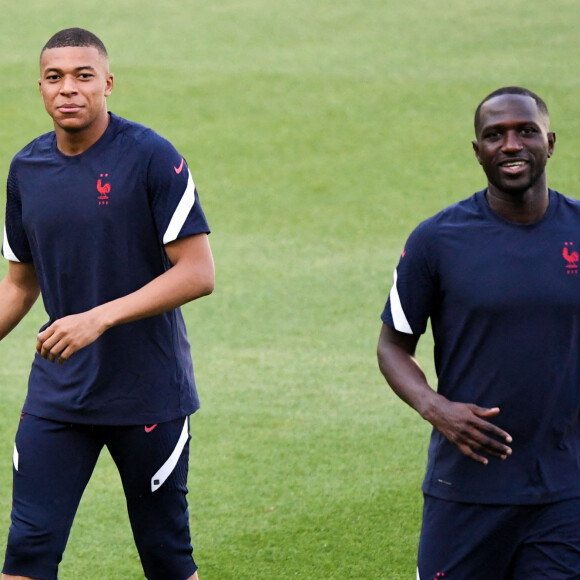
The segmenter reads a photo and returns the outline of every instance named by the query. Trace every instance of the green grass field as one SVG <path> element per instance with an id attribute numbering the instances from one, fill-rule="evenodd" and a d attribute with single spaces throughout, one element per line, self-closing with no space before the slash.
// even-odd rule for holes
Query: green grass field
<path id="1" fill-rule="evenodd" d="M 107 45 L 116 79 L 110 110 L 150 126 L 171 140 L 188 159 L 210 224 L 217 274 L 215 294 L 185 307 L 203 407 L 192 422 L 190 496 L 192 528 L 201 580 L 258 579 L 413 579 L 422 498 L 420 492 L 429 428 L 390 392 L 376 367 L 375 346 L 393 269 L 408 233 L 420 220 L 485 185 L 471 148 L 473 110 L 484 95 L 505 84 L 522 84 L 540 93 L 548 102 L 559 141 L 549 168 L 551 187 L 580 198 L 579 43 L 580 5 L 574 0 L 500 2 L 357 0 L 268 2 L 264 0 L 201 2 L 110 0 L 68 6 L 49 0 L 1 1 L 0 58 L 4 82 L 0 92 L 0 172 L 4 181 L 12 155 L 38 134 L 52 129 L 36 88 L 39 49 L 55 30 L 78 25 L 95 31 Z M 143 578 L 130 532 L 118 475 L 105 452 L 83 499 L 61 568 L 62 580 Z M 0 545 L 4 543 L 9 523 L 12 447 L 38 328 L 46 319 L 41 302 L 0 346 Z M 419 357 L 433 379 L 430 336 L 421 341 Z"/>

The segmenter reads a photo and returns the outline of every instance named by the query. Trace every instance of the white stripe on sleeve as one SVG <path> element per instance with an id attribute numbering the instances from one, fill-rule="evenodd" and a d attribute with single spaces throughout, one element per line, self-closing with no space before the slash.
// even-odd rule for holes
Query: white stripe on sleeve
<path id="1" fill-rule="evenodd" d="M 172 472 L 176 465 L 188 439 L 189 434 L 188 429 L 188 420 L 186 417 L 180 437 L 176 446 L 170 456 L 160 469 L 155 473 L 151 479 L 151 491 L 154 492 L 162 486 Z"/>
<path id="2" fill-rule="evenodd" d="M 195 202 L 195 185 L 192 178 L 191 173 L 189 173 L 187 186 L 179 203 L 171 219 L 167 229 L 163 237 L 163 244 L 166 244 L 177 239 L 178 235 L 186 220 Z"/>
<path id="3" fill-rule="evenodd" d="M 408 334 L 413 334 L 413 332 L 403 310 L 397 288 L 397 270 L 395 269 L 393 274 L 394 282 L 389 296 L 391 308 L 391 313 L 396 330 Z"/>
<path id="4" fill-rule="evenodd" d="M 13 454 L 13 464 L 16 471 L 20 470 L 19 469 L 19 454 L 16 445 L 14 445 Z"/>
<path id="5" fill-rule="evenodd" d="M 6 226 L 4 226 L 4 231 L 3 244 L 2 248 L 4 256 L 7 260 L 15 262 L 19 262 L 21 261 L 17 258 L 9 244 L 6 230 Z"/>

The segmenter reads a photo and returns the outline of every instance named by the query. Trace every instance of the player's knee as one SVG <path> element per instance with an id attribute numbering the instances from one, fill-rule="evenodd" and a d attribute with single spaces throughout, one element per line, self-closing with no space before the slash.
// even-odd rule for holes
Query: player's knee
<path id="1" fill-rule="evenodd" d="M 147 578 L 161 580 L 169 578 L 187 578 L 194 573 L 196 568 L 192 558 L 193 549 L 190 540 L 189 534 L 187 532 L 176 537 L 172 532 L 163 535 L 157 534 L 135 537 L 141 561 Z"/>
<path id="2" fill-rule="evenodd" d="M 146 573 L 146 577 L 151 579 L 164 580 L 168 578 L 189 577 L 195 570 L 191 568 L 193 561 L 191 557 L 191 550 L 180 554 L 175 554 L 166 544 L 160 543 L 150 543 L 149 545 L 141 547 L 140 556 L 143 568 Z"/>
<path id="3" fill-rule="evenodd" d="M 7 543 L 5 565 L 5 571 L 13 574 L 36 577 L 49 578 L 56 578 L 58 566 L 61 560 L 64 548 L 63 543 L 59 535 L 54 533 L 49 526 L 37 525 L 20 521 L 17 525 L 11 525 L 9 532 Z"/>

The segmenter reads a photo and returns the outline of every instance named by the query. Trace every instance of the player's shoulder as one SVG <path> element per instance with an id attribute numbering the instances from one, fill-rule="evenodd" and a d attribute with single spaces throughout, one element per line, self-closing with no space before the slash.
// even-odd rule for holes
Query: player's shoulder
<path id="1" fill-rule="evenodd" d="M 15 154 L 12 160 L 12 164 L 14 165 L 28 160 L 42 158 L 51 155 L 55 140 L 55 132 L 51 131 L 41 135 L 31 141 Z"/>
<path id="2" fill-rule="evenodd" d="M 140 167 L 145 168 L 149 179 L 165 181 L 168 177 L 177 179 L 178 188 L 184 188 L 183 182 L 187 185 L 189 173 L 182 170 L 186 163 L 183 157 L 171 142 L 156 131 L 142 124 L 116 116 L 111 113 L 111 125 L 114 132 L 113 145 L 122 154 L 135 160 Z"/>
<path id="3" fill-rule="evenodd" d="M 558 207 L 563 209 L 565 211 L 580 213 L 580 200 L 552 189 L 550 189 L 550 195 L 556 200 Z"/>
<path id="4" fill-rule="evenodd" d="M 432 235 L 436 234 L 443 229 L 449 227 L 470 227 L 475 222 L 484 218 L 481 209 L 481 198 L 484 194 L 484 191 L 480 191 L 468 197 L 452 204 L 442 209 L 435 214 L 419 223 L 413 232 L 423 235 Z"/>
<path id="5" fill-rule="evenodd" d="M 131 146 L 142 152 L 157 152 L 167 150 L 174 151 L 174 147 L 169 140 L 161 135 L 153 129 L 140 123 L 128 120 L 111 113 L 111 123 L 116 134 L 122 136 L 124 141 L 130 141 Z"/>

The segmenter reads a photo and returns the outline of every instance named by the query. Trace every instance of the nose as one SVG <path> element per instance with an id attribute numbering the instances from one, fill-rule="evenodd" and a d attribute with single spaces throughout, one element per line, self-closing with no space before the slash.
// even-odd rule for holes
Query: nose
<path id="1" fill-rule="evenodd" d="M 520 136 L 518 131 L 507 131 L 505 135 L 502 147 L 503 151 L 519 151 L 523 148 Z"/>
<path id="2" fill-rule="evenodd" d="M 61 94 L 73 94 L 77 92 L 76 87 L 76 83 L 75 79 L 67 75 L 63 77 L 60 89 Z"/>

